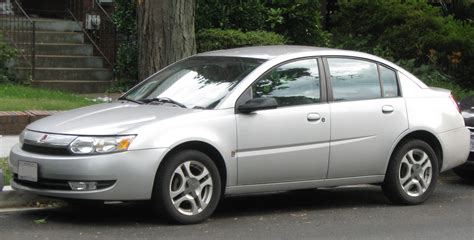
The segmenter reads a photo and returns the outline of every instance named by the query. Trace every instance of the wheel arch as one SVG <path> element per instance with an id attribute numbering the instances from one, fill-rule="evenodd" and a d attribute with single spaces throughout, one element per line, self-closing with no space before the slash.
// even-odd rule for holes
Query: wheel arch
<path id="1" fill-rule="evenodd" d="M 218 169 L 221 180 L 222 185 L 221 193 L 224 194 L 227 183 L 227 170 L 225 161 L 221 153 L 217 149 L 217 148 L 210 144 L 202 141 L 194 140 L 196 141 L 189 141 L 181 143 L 175 146 L 168 151 L 164 156 L 158 167 L 157 172 L 158 173 L 166 160 L 171 156 L 176 153 L 183 150 L 194 150 L 202 152 L 210 157 L 216 165 Z"/>
<path id="2" fill-rule="evenodd" d="M 392 149 L 392 150 L 389 156 L 389 160 L 385 168 L 385 173 L 388 169 L 388 164 L 391 159 L 397 148 L 399 148 L 402 144 L 411 139 L 418 139 L 423 141 L 430 145 L 433 149 L 438 159 L 439 169 L 442 169 L 443 163 L 443 149 L 440 141 L 437 136 L 428 130 L 424 129 L 419 129 L 406 133 L 400 137 Z"/>

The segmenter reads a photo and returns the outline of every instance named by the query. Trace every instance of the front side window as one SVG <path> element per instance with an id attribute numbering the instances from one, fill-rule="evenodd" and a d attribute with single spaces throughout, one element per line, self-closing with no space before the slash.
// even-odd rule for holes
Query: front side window
<path id="1" fill-rule="evenodd" d="M 198 56 L 192 57 L 177 63 L 152 76 L 134 88 L 122 98 L 140 102 L 152 102 L 153 99 L 165 99 L 168 103 L 171 98 L 173 102 L 178 104 L 183 107 L 201 109 L 212 109 L 219 104 L 220 101 L 246 76 L 257 67 L 262 64 L 265 60 L 260 59 L 233 57 Z"/>
<path id="2" fill-rule="evenodd" d="M 320 79 L 317 59 L 306 59 L 289 63 L 279 66 L 267 73 L 251 86 L 252 98 L 261 98 L 270 97 L 275 98 L 279 106 L 290 106 L 316 103 L 320 101 Z"/>
<path id="3" fill-rule="evenodd" d="M 331 83 L 334 101 L 341 101 L 360 100 L 380 98 L 381 96 L 381 87 L 378 74 L 377 64 L 366 61 L 353 59 L 333 58 L 329 58 L 327 59 L 329 67 Z"/>

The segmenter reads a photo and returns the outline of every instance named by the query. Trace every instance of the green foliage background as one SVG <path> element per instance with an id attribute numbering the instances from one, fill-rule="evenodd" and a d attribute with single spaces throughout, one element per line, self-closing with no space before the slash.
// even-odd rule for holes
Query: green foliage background
<path id="1" fill-rule="evenodd" d="M 273 32 L 284 36 L 289 44 L 326 46 L 329 45 L 329 33 L 322 28 L 320 9 L 320 4 L 319 0 L 268 1 L 248 0 L 233 1 L 225 0 L 198 0 L 196 10 L 196 33 L 206 29 L 230 29 L 239 30 L 243 32 L 252 31 L 264 31 Z"/>
<path id="2" fill-rule="evenodd" d="M 116 53 L 116 62 L 114 68 L 117 80 L 113 90 L 118 91 L 125 91 L 138 82 L 138 58 L 137 25 L 137 21 L 136 0 L 115 0 L 115 10 L 112 16 L 114 23 L 116 26 L 118 34 L 119 46 Z"/>
<path id="3" fill-rule="evenodd" d="M 468 0 L 455 0 L 446 8 L 431 5 L 424 0 L 339 0 L 339 7 L 331 17 L 330 29 L 324 29 L 319 0 L 197 0 L 195 21 L 198 52 L 255 45 L 292 44 L 348 49 L 371 53 L 395 62 L 406 68 L 428 84 L 454 90 L 458 97 L 467 95 L 474 86 L 474 5 Z M 124 90 L 133 85 L 138 76 L 137 71 L 138 53 L 136 23 L 136 0 L 116 0 L 116 9 L 114 17 L 122 42 L 117 53 L 117 63 L 115 70 L 119 79 L 117 88 Z"/>
<path id="4" fill-rule="evenodd" d="M 214 50 L 248 46 L 271 45 L 280 45 L 286 43 L 286 39 L 282 36 L 278 34 L 270 32 L 261 31 L 257 31 L 241 32 L 243 31 L 228 29 L 230 30 L 212 29 L 205 29 L 200 31 L 197 35 L 197 44 L 198 52 L 204 52 Z"/>
<path id="5" fill-rule="evenodd" d="M 466 95 L 460 91 L 474 88 L 474 23 L 467 18 L 463 20 L 457 19 L 452 15 L 446 16 L 441 8 L 430 5 L 425 1 L 403 0 L 352 0 L 341 3 L 340 8 L 333 17 L 332 40 L 333 47 L 367 52 L 372 53 L 396 62 L 414 72 L 417 76 L 428 84 L 440 87 L 459 85 L 456 89 L 457 95 Z"/>
<path id="6" fill-rule="evenodd" d="M 11 46 L 6 43 L 2 35 L 0 33 L 0 83 L 1 83 L 7 82 L 15 80 L 10 70 L 10 66 L 12 65 L 12 62 L 17 55 L 17 50 L 11 47 Z"/>

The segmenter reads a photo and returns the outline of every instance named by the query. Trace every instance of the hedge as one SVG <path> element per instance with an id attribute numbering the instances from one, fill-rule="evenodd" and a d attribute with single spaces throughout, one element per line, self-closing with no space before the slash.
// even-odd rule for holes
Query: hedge
<path id="1" fill-rule="evenodd" d="M 239 47 L 250 46 L 273 45 L 281 45 L 286 43 L 286 39 L 282 36 L 278 34 L 269 32 L 261 31 L 257 31 L 241 32 L 243 31 L 228 29 L 230 30 L 212 29 L 204 29 L 197 33 L 197 48 L 198 52 L 203 52 L 222 49 L 226 49 Z"/>
<path id="2" fill-rule="evenodd" d="M 444 16 L 440 8 L 431 6 L 424 1 L 406 0 L 374 0 L 370 1 L 364 0 L 353 0 L 341 4 L 339 9 L 334 16 L 332 33 L 333 33 L 334 46 L 341 48 L 372 52 L 377 48 L 382 49 L 395 60 L 406 59 L 415 59 L 419 65 L 424 64 L 431 64 L 444 73 L 451 75 L 456 82 L 468 87 L 474 87 L 474 39 L 474 24 L 454 19 L 452 16 Z"/>

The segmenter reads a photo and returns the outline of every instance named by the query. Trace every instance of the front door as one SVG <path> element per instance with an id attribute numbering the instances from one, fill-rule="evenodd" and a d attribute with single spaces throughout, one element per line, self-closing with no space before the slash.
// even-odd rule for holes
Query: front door
<path id="1" fill-rule="evenodd" d="M 320 73 L 317 59 L 301 59 L 280 65 L 265 74 L 246 91 L 238 102 L 252 98 L 272 97 L 278 101 L 278 109 L 262 110 L 249 114 L 236 113 L 238 145 L 237 149 L 238 169 L 238 185 L 245 185 L 325 179 L 327 173 L 329 154 L 330 122 L 329 107 L 321 93 L 325 91 L 321 84 Z"/>

